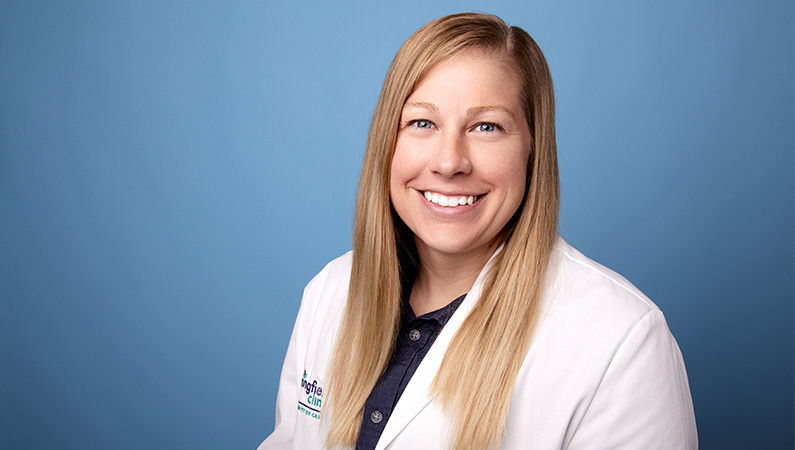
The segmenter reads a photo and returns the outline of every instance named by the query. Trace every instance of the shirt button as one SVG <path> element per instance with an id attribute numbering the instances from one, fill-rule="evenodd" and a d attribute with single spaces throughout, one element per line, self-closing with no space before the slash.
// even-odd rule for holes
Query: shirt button
<path id="1" fill-rule="evenodd" d="M 383 416 L 381 412 L 377 411 L 373 411 L 371 414 L 370 418 L 373 423 L 377 424 L 383 421 Z"/>
<path id="2" fill-rule="evenodd" d="M 409 339 L 412 341 L 416 341 L 420 339 L 421 335 L 421 334 L 418 330 L 414 329 L 409 332 Z"/>

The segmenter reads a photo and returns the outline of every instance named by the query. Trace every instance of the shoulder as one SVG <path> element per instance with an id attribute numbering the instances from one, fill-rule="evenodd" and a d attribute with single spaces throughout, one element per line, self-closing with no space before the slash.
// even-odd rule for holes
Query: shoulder
<path id="1" fill-rule="evenodd" d="M 299 360 L 304 362 L 304 370 L 313 369 L 312 373 L 319 377 L 325 373 L 325 359 L 322 363 L 315 360 L 315 355 L 330 355 L 347 298 L 352 258 L 352 254 L 349 252 L 328 263 L 305 287 L 295 326 L 295 337 Z M 307 357 L 314 362 L 307 363 Z"/>
<path id="2" fill-rule="evenodd" d="M 317 275 L 316 274 L 307 285 L 304 292 L 305 299 L 309 297 L 323 293 L 336 292 L 343 290 L 347 291 L 352 265 L 352 250 L 330 261 Z"/>
<path id="3" fill-rule="evenodd" d="M 338 321 L 347 298 L 352 262 L 352 252 L 348 252 L 330 262 L 305 286 L 296 324 L 297 329 L 302 333 L 306 332 L 305 328 L 313 329 L 325 323 Z"/>
<path id="4" fill-rule="evenodd" d="M 652 301 L 630 282 L 615 272 L 588 258 L 560 238 L 551 256 L 543 299 L 542 312 L 531 352 L 549 353 L 557 359 L 571 359 L 593 364 L 594 376 L 603 370 L 617 352 L 628 340 L 643 339 L 643 335 L 666 341 L 674 342 L 662 312 Z"/>
<path id="5" fill-rule="evenodd" d="M 621 275 L 587 257 L 566 242 L 563 238 L 559 237 L 550 259 L 549 272 L 547 285 L 548 293 L 547 299 L 553 311 L 557 309 L 574 309 L 596 314 L 592 318 L 602 317 L 606 320 L 636 323 L 642 318 L 650 313 L 660 313 L 658 306 L 635 286 Z"/>
<path id="6" fill-rule="evenodd" d="M 659 419 L 677 422 L 669 428 L 692 434 L 695 429 L 685 369 L 678 347 L 659 308 L 635 286 L 620 275 L 588 258 L 560 238 L 550 258 L 540 320 L 527 356 L 517 378 L 512 405 L 517 417 L 508 419 L 509 448 L 523 448 L 523 443 L 534 436 L 544 435 L 555 447 L 590 448 L 596 443 L 604 443 L 605 448 L 623 448 L 619 441 L 631 442 L 626 433 L 615 433 L 629 422 L 638 423 L 642 432 L 632 433 L 666 442 L 671 440 L 653 424 Z M 545 423 L 544 430 L 535 430 L 527 423 Z M 644 443 L 627 448 L 658 448 Z M 668 448 L 690 448 L 673 446 Z"/>

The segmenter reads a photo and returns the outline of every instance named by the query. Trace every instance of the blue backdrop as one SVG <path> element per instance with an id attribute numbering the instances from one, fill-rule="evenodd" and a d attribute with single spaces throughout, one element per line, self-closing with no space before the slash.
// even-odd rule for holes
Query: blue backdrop
<path id="1" fill-rule="evenodd" d="M 688 368 L 702 449 L 793 448 L 793 121 L 793 1 L 478 1 L 401 2 L 147 1 L 4 1 L 0 7 L 0 448 L 253 449 L 271 431 L 278 374 L 304 284 L 329 260 L 349 249 L 354 192 L 370 117 L 388 64 L 402 41 L 419 26 L 440 15 L 472 9 L 492 12 L 529 31 L 546 52 L 556 84 L 559 146 L 563 195 L 561 233 L 584 253 L 625 275 L 661 306 L 680 345 Z"/>

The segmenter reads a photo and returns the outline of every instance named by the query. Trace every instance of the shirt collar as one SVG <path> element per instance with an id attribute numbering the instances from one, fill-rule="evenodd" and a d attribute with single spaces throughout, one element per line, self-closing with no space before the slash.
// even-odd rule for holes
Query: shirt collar
<path id="1" fill-rule="evenodd" d="M 409 303 L 408 299 L 404 299 L 402 307 L 403 309 L 402 320 L 404 324 L 408 323 L 415 319 L 430 320 L 435 320 L 442 326 L 446 325 L 446 324 L 453 314 L 463 301 L 467 294 L 465 293 L 452 301 L 447 305 L 441 308 L 418 317 L 416 317 Z"/>

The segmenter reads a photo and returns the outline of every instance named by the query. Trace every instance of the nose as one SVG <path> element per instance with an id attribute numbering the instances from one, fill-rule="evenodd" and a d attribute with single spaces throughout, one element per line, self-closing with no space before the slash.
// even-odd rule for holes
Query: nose
<path id="1" fill-rule="evenodd" d="M 471 172 L 472 166 L 469 155 L 469 151 L 464 136 L 458 133 L 443 133 L 439 145 L 432 158 L 429 165 L 430 170 L 446 178 L 451 178 L 457 175 L 466 175 Z"/>

